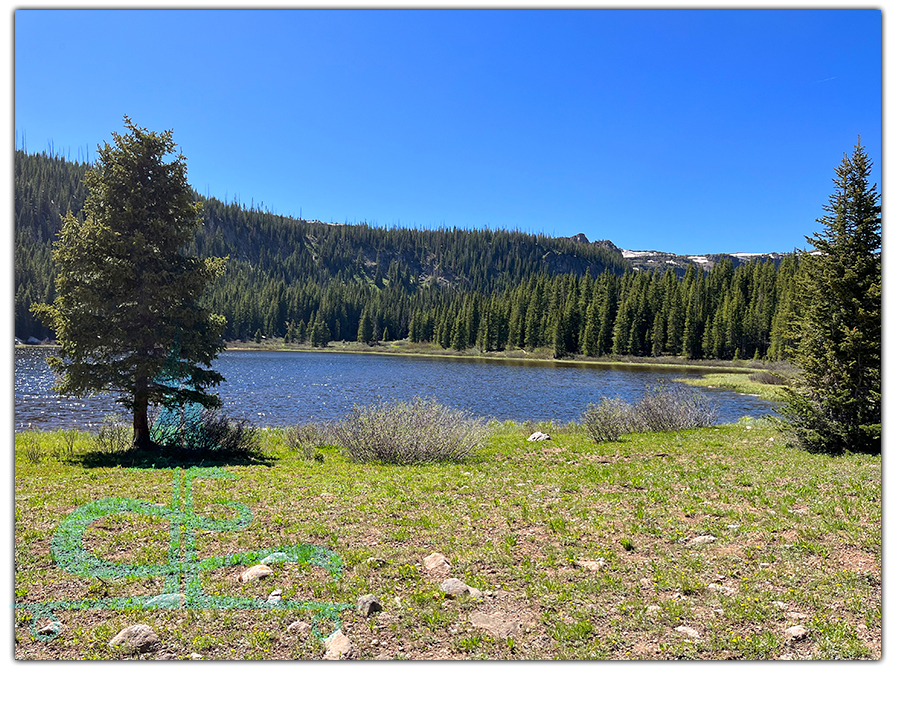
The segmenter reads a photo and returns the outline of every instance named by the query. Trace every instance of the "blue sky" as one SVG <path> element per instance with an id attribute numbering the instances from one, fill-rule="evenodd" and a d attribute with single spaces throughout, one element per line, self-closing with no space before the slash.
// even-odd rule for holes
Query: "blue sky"
<path id="1" fill-rule="evenodd" d="M 583 231 L 590 240 L 609 239 L 621 247 L 692 253 L 803 249 L 833 188 L 834 168 L 860 137 L 874 163 L 873 180 L 881 186 L 882 13 L 878 10 L 748 10 L 531 10 L 115 11 L 19 10 L 15 12 L 15 144 L 35 153 L 52 148 L 77 160 L 123 129 L 123 114 L 150 130 L 170 129 L 187 159 L 189 180 L 200 193 L 309 219 L 409 226 L 508 227 L 563 237 Z"/>

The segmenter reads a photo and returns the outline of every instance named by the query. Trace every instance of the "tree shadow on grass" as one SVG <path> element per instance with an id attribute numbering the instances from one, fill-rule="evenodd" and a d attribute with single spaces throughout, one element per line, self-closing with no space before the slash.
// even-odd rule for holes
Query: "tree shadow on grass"
<path id="1" fill-rule="evenodd" d="M 74 462 L 86 468 L 109 467 L 124 467 L 144 469 L 169 469 L 179 467 L 256 466 L 260 465 L 271 467 L 276 458 L 255 452 L 211 451 L 191 450 L 169 447 L 160 447 L 150 451 L 130 449 L 118 452 L 107 452 L 93 451 L 77 456 Z"/>

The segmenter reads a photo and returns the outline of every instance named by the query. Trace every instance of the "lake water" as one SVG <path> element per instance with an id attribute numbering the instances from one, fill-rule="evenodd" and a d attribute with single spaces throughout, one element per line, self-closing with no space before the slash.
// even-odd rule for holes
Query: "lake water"
<path id="1" fill-rule="evenodd" d="M 308 352 L 227 351 L 219 355 L 214 368 L 225 376 L 226 382 L 216 389 L 229 416 L 264 426 L 275 427 L 340 418 L 357 405 L 423 396 L 479 416 L 501 420 L 566 422 L 578 420 L 587 406 L 605 396 L 634 401 L 659 380 L 700 377 L 699 371 L 687 369 L 600 366 L 569 362 L 542 362 L 507 360 L 474 361 L 465 359 Z M 17 348 L 15 352 L 15 429 L 91 428 L 100 424 L 106 415 L 126 413 L 109 395 L 85 399 L 62 398 L 49 389 L 55 379 L 46 362 L 47 348 Z M 744 416 L 759 417 L 771 412 L 772 404 L 758 398 L 721 390 L 695 389 L 719 404 L 719 423 L 735 422 Z"/>

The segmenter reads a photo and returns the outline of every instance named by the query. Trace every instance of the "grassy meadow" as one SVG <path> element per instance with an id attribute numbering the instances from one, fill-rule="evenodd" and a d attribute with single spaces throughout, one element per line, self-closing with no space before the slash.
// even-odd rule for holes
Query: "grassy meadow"
<path id="1" fill-rule="evenodd" d="M 345 657 L 354 659 L 651 660 L 881 659 L 882 488 L 880 456 L 816 456 L 790 447 L 766 421 L 746 419 L 738 424 L 669 433 L 628 434 L 619 442 L 594 444 L 579 426 L 493 424 L 487 445 L 463 463 L 395 465 L 352 462 L 337 447 L 321 447 L 312 456 L 287 446 L 286 430 L 262 430 L 264 458 L 208 463 L 233 475 L 197 479 L 188 485 L 194 512 L 222 523 L 220 528 L 192 530 L 197 560 L 300 543 L 324 546 L 341 558 L 340 574 L 291 562 L 271 562 L 272 575 L 245 583 L 236 578 L 253 559 L 230 567 L 202 567 L 197 573 L 204 597 L 264 601 L 279 589 L 284 602 L 313 600 L 342 608 L 322 623 L 313 608 L 230 606 L 104 609 L 103 599 L 151 596 L 164 590 L 161 577 L 105 578 L 67 573 L 55 563 L 52 538 L 67 516 L 84 504 L 112 497 L 170 506 L 176 468 L 207 463 L 97 455 L 90 434 L 77 432 L 23 432 L 15 436 L 15 659 L 322 659 L 325 652 L 323 637 L 338 627 L 353 645 Z M 138 510 L 113 512 L 83 529 L 83 545 L 92 554 L 113 563 L 164 565 L 174 537 L 166 519 Z M 162 645 L 154 652 L 135 654 L 108 644 L 121 629 L 140 622 L 153 628 Z M 54 609 L 62 628 L 52 641 L 33 633 L 47 618 L 34 616 L 34 607 L 82 600 L 84 609 Z M 481 592 L 481 597 L 448 597 L 439 585 L 450 576 Z M 367 617 L 357 609 L 357 598 L 372 594 L 383 608 Z M 246 505 L 253 515 L 245 529 L 227 530 L 240 512 L 234 503 Z M 434 552 L 445 555 L 449 569 L 429 570 L 423 560 Z M 526 440 L 537 428 L 552 435 L 549 441 Z"/>

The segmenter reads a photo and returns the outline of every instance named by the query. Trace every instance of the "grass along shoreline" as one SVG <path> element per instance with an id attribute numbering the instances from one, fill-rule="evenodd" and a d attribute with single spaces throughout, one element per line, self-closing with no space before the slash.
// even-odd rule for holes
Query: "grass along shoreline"
<path id="1" fill-rule="evenodd" d="M 669 433 L 632 434 L 615 443 L 593 444 L 578 425 L 541 427 L 552 440 L 528 442 L 533 426 L 495 423 L 488 445 L 467 462 L 405 465 L 354 463 L 338 448 L 319 448 L 320 462 L 287 447 L 284 430 L 262 430 L 266 459 L 253 464 L 217 464 L 233 476 L 195 480 L 191 500 L 196 513 L 225 527 L 240 515 L 231 504 L 245 504 L 253 519 L 243 530 L 197 530 L 195 542 L 198 559 L 294 544 L 318 544 L 338 554 L 344 570 L 336 579 L 320 568 L 273 562 L 273 574 L 245 584 L 235 578 L 246 566 L 200 570 L 198 577 L 205 595 L 263 602 L 278 588 L 286 601 L 319 601 L 354 607 L 359 596 L 375 594 L 384 610 L 367 617 L 354 608 L 340 611 L 340 625 L 357 659 L 879 659 L 881 655 L 881 457 L 864 455 L 824 456 L 789 448 L 768 423 L 747 419 L 740 424 Z M 143 468 L 84 461 L 93 444 L 88 433 L 16 433 L 15 518 L 15 597 L 18 605 L 147 596 L 164 588 L 157 577 L 96 578 L 65 573 L 53 560 L 50 541 L 62 521 L 80 505 L 111 497 L 170 505 L 176 463 L 161 459 Z M 301 609 L 60 609 L 61 634 L 50 642 L 31 637 L 31 612 L 21 607 L 15 610 L 15 658 L 113 659 L 131 655 L 108 645 L 118 630 L 138 622 L 152 626 L 162 648 L 134 658 L 320 659 L 326 650 L 312 628 L 315 612 Z M 157 516 L 130 512 L 112 514 L 87 526 L 83 541 L 89 552 L 115 563 L 164 564 L 172 541 L 169 526 Z M 480 599 L 446 597 L 439 583 L 452 576 L 483 592 Z M 423 558 L 441 552 L 451 564 L 447 573 L 428 571 Z"/>

